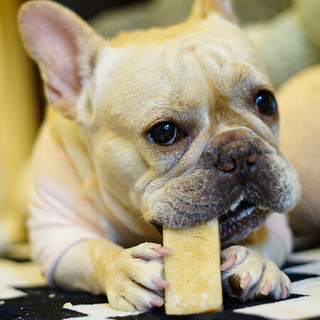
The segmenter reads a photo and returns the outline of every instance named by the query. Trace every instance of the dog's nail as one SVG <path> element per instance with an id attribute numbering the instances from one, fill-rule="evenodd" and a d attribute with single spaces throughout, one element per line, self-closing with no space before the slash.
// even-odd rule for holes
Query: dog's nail
<path id="1" fill-rule="evenodd" d="M 152 250 L 156 252 L 156 253 L 168 255 L 172 254 L 172 249 L 166 247 L 162 247 L 160 246 L 161 247 L 152 248 Z"/>
<path id="2" fill-rule="evenodd" d="M 164 304 L 164 300 L 160 298 L 154 298 L 156 297 L 152 298 L 150 301 L 150 304 L 154 307 L 160 307 Z"/>
<path id="3" fill-rule="evenodd" d="M 153 284 L 161 288 L 167 288 L 169 285 L 169 283 L 163 279 L 161 278 L 156 277 L 158 278 L 153 278 L 152 281 Z"/>
<path id="4" fill-rule="evenodd" d="M 237 260 L 237 257 L 236 256 L 232 256 L 228 258 L 221 264 L 220 268 L 222 270 L 220 271 L 225 271 L 233 267 L 235 264 Z"/>
<path id="5" fill-rule="evenodd" d="M 243 290 L 247 288 L 251 283 L 252 282 L 252 278 L 250 274 L 248 273 L 240 283 L 241 290 L 242 288 Z"/>
<path id="6" fill-rule="evenodd" d="M 266 281 L 261 291 L 260 292 L 261 295 L 265 296 L 269 295 L 270 292 L 272 288 L 272 283 L 270 281 Z"/>
<path id="7" fill-rule="evenodd" d="M 286 286 L 282 286 L 281 284 L 281 292 L 280 299 L 286 299 L 288 297 L 289 293 L 288 288 Z"/>

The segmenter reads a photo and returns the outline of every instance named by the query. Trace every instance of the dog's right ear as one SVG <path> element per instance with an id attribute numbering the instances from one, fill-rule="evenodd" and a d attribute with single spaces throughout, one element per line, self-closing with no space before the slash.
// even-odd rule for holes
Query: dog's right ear
<path id="1" fill-rule="evenodd" d="M 213 13 L 218 14 L 224 17 L 225 19 L 230 21 L 236 24 L 238 22 L 233 12 L 230 0 L 194 0 L 194 1 L 189 18 L 190 19 L 204 19 L 208 17 L 209 15 Z"/>
<path id="2" fill-rule="evenodd" d="M 103 41 L 84 21 L 71 11 L 58 4 L 51 1 L 28 1 L 21 8 L 19 14 L 19 22 L 20 32 L 26 48 L 30 55 L 38 65 L 45 85 L 46 96 L 53 107 L 67 117 L 73 119 L 77 117 L 76 103 L 81 92 L 83 84 L 92 76 L 93 71 L 99 46 Z"/>

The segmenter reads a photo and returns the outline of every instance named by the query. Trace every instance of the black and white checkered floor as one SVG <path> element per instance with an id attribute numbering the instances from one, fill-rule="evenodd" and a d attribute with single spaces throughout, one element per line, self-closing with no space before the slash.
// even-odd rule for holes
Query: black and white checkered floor
<path id="1" fill-rule="evenodd" d="M 116 311 L 108 307 L 106 296 L 94 296 L 81 292 L 70 292 L 52 289 L 48 287 L 37 266 L 32 262 L 24 260 L 15 260 L 7 258 L 0 260 L 0 319 L 22 319 L 26 320 L 43 319 L 74 319 L 81 318 L 86 320 L 93 319 L 99 320 L 116 318 L 136 320 L 178 318 L 173 316 L 167 317 L 162 309 L 147 313 L 134 315 Z M 242 303 L 225 295 L 224 300 L 224 311 L 216 314 L 203 314 L 185 317 L 184 319 L 204 320 L 209 319 L 244 319 L 248 320 L 257 319 L 320 319 L 320 248 L 293 254 L 284 269 L 292 281 L 292 295 L 285 301 L 259 300 Z"/>

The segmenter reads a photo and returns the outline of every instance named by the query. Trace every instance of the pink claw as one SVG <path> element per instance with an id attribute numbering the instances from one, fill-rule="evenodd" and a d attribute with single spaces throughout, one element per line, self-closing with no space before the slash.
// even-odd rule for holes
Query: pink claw
<path id="1" fill-rule="evenodd" d="M 153 249 L 156 253 L 161 254 L 168 255 L 172 254 L 172 249 L 165 247 L 163 247 L 159 246 L 161 247 L 152 248 L 152 251 Z"/>
<path id="2" fill-rule="evenodd" d="M 240 283 L 241 290 L 242 288 L 243 290 L 247 288 L 251 283 L 252 282 L 252 278 L 250 274 L 248 273 L 245 277 Z"/>
<path id="3" fill-rule="evenodd" d="M 160 298 L 152 298 L 150 302 L 150 304 L 154 307 L 160 307 L 164 304 L 164 300 Z"/>
<path id="4" fill-rule="evenodd" d="M 169 285 L 169 283 L 165 280 L 161 278 L 153 278 L 152 281 L 153 284 L 161 288 L 167 288 Z"/>
<path id="5" fill-rule="evenodd" d="M 230 257 L 229 257 L 222 263 L 220 267 L 221 271 L 225 271 L 233 267 L 235 264 L 237 260 L 237 257 L 236 256 L 232 256 Z"/>
<path id="6" fill-rule="evenodd" d="M 286 299 L 288 297 L 289 293 L 289 291 L 287 287 L 282 285 L 281 286 L 281 292 L 280 299 Z"/>
<path id="7" fill-rule="evenodd" d="M 261 291 L 260 292 L 261 294 L 265 296 L 269 295 L 270 291 L 271 293 L 272 287 L 272 283 L 270 281 L 266 281 Z"/>

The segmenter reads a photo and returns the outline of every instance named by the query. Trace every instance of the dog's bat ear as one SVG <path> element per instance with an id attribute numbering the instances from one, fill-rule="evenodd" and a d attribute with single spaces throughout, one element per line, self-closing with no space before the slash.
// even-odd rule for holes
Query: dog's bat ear
<path id="1" fill-rule="evenodd" d="M 226 19 L 236 24 L 238 23 L 238 22 L 233 12 L 232 7 L 230 0 L 194 0 L 194 1 L 189 19 L 203 19 L 207 18 L 210 14 L 218 14 L 222 16 Z"/>
<path id="2" fill-rule="evenodd" d="M 93 71 L 96 57 L 99 46 L 102 40 L 87 24 L 71 11 L 51 1 L 29 1 L 22 6 L 19 13 L 19 25 L 22 38 L 26 48 L 30 55 L 38 65 L 45 85 L 46 94 L 50 104 L 56 109 L 67 117 L 72 119 L 76 119 L 76 110 L 75 106 L 84 85 L 91 75 Z"/>

